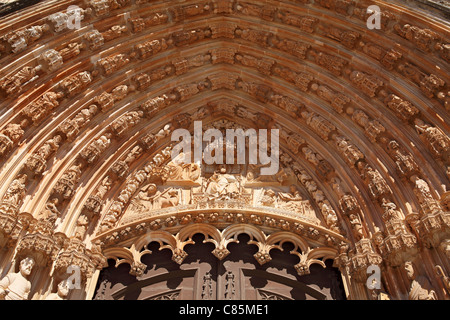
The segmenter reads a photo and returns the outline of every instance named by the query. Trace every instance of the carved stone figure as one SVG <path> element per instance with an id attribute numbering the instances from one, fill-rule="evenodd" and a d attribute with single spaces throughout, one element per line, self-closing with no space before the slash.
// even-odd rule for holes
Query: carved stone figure
<path id="1" fill-rule="evenodd" d="M 401 98 L 393 94 L 389 94 L 391 95 L 387 96 L 384 102 L 387 106 L 397 114 L 402 119 L 406 121 L 407 121 L 419 114 L 419 110 L 408 101 L 404 100 Z"/>
<path id="2" fill-rule="evenodd" d="M 81 128 L 87 124 L 96 114 L 98 111 L 98 107 L 95 105 L 91 105 L 87 108 L 83 109 L 72 119 L 67 119 L 59 126 L 59 130 L 64 133 L 69 141 L 73 141 L 79 133 Z"/>
<path id="3" fill-rule="evenodd" d="M 221 166 L 218 171 L 214 172 L 214 174 L 208 179 L 206 188 L 205 193 L 209 200 L 229 200 L 238 197 L 239 193 L 239 183 L 235 176 L 226 173 L 226 166 Z"/>
<path id="4" fill-rule="evenodd" d="M 412 280 L 411 281 L 411 285 L 409 291 L 409 300 L 437 300 L 436 294 L 434 290 L 430 290 L 431 286 L 430 282 L 426 277 L 422 276 L 418 276 L 412 262 L 406 261 L 404 265 L 408 279 Z"/>
<path id="5" fill-rule="evenodd" d="M 413 156 L 401 149 L 397 141 L 393 140 L 389 142 L 387 148 L 388 152 L 392 157 L 395 160 L 397 172 L 404 176 L 408 176 L 418 172 L 419 168 Z"/>
<path id="6" fill-rule="evenodd" d="M 44 208 L 40 213 L 38 217 L 38 219 L 40 219 L 48 221 L 52 221 L 52 223 L 55 223 L 56 219 L 60 216 L 60 213 L 57 207 L 57 206 L 59 202 L 58 198 L 52 198 L 46 203 Z"/>
<path id="7" fill-rule="evenodd" d="M 371 196 L 376 199 L 377 199 L 383 195 L 387 195 L 392 193 L 392 192 L 389 186 L 378 171 L 374 169 L 369 165 L 364 165 L 361 161 L 358 166 L 362 172 L 362 176 L 368 184 Z"/>
<path id="8" fill-rule="evenodd" d="M 149 184 L 141 189 L 138 193 L 136 197 L 132 200 L 131 209 L 134 213 L 146 212 L 150 212 L 154 210 L 177 206 L 179 203 L 179 192 L 172 188 L 168 188 L 163 191 L 159 191 L 156 184 Z"/>
<path id="9" fill-rule="evenodd" d="M 21 174 L 17 176 L 17 177 L 10 185 L 3 196 L 1 206 L 3 207 L 4 203 L 18 210 L 21 205 L 26 194 L 26 185 L 28 178 L 26 174 Z"/>
<path id="10" fill-rule="evenodd" d="M 184 163 L 185 153 L 180 153 L 179 155 L 170 161 L 167 165 L 169 172 L 169 180 L 178 180 L 195 181 L 200 177 L 201 171 L 201 166 L 197 163 Z"/>
<path id="11" fill-rule="evenodd" d="M 6 95 L 14 95 L 19 93 L 23 91 L 23 87 L 26 83 L 35 78 L 38 71 L 40 67 L 25 66 L 20 70 L 16 73 L 14 75 L 5 77 L 0 80 L 0 88 L 5 91 Z"/>
<path id="12" fill-rule="evenodd" d="M 39 122 L 56 107 L 59 106 L 59 99 L 63 98 L 64 94 L 62 92 L 58 92 L 58 93 L 50 91 L 45 93 L 39 98 L 24 108 L 22 112 L 32 120 L 35 125 Z"/>
<path id="13" fill-rule="evenodd" d="M 304 111 L 306 112 L 302 112 L 302 117 L 307 120 L 306 121 L 309 126 L 323 139 L 326 141 L 329 139 L 329 136 L 332 131 L 336 130 L 336 127 L 331 123 L 323 117 L 313 112 L 308 112 Z"/>
<path id="14" fill-rule="evenodd" d="M 383 197 L 381 206 L 384 210 L 383 218 L 385 221 L 396 220 L 402 220 L 401 214 L 399 210 L 397 210 L 397 206 L 392 202 L 385 198 L 384 199 Z"/>
<path id="15" fill-rule="evenodd" d="M 21 30 L 16 31 L 12 31 L 3 36 L 2 39 L 8 43 L 11 48 L 11 52 L 16 53 L 25 50 L 27 46 L 31 44 L 43 36 L 44 33 L 49 31 L 50 29 L 49 25 L 45 24 L 41 25 L 32 26 L 28 28 Z"/>
<path id="16" fill-rule="evenodd" d="M 61 83 L 61 88 L 65 91 L 68 96 L 73 96 L 81 92 L 85 87 L 91 83 L 92 79 L 91 73 L 87 72 L 89 71 L 85 71 L 83 72 L 77 73 L 76 75 L 70 76 L 64 79 Z"/>
<path id="17" fill-rule="evenodd" d="M 343 136 L 335 136 L 334 139 L 338 148 L 338 149 L 343 156 L 347 163 L 351 165 L 351 167 L 354 167 L 359 161 L 363 160 L 365 156 L 364 155 L 359 149 Z"/>
<path id="18" fill-rule="evenodd" d="M 118 136 L 120 136 L 129 130 L 141 121 L 144 115 L 145 114 L 141 111 L 130 111 L 113 122 L 110 126 L 114 133 Z"/>
<path id="19" fill-rule="evenodd" d="M 76 239 L 83 240 L 87 230 L 89 221 L 87 217 L 84 215 L 80 215 L 77 221 L 75 231 L 74 236 Z"/>
<path id="20" fill-rule="evenodd" d="M 27 279 L 31 273 L 35 263 L 34 258 L 28 257 L 20 261 L 19 269 L 19 273 L 10 273 L 0 281 L 0 300 L 27 300 L 31 289 L 31 282 Z"/>
<path id="21" fill-rule="evenodd" d="M 366 94 L 370 97 L 375 97 L 379 90 L 384 84 L 384 82 L 375 76 L 367 74 L 363 72 L 359 71 L 353 71 L 350 75 L 350 79 L 362 92 Z"/>
<path id="22" fill-rule="evenodd" d="M 19 124 L 12 123 L 7 125 L 4 129 L 0 131 L 0 157 L 6 154 L 13 148 L 14 144 L 20 140 L 24 134 L 24 130 L 28 125 L 28 120 L 24 120 Z"/>
<path id="23" fill-rule="evenodd" d="M 80 156 L 84 159 L 90 164 L 98 160 L 101 156 L 104 151 L 110 146 L 111 142 L 110 137 L 111 139 L 111 135 L 110 133 L 106 133 L 106 134 L 95 140 L 91 143 L 84 149 L 81 151 Z"/>

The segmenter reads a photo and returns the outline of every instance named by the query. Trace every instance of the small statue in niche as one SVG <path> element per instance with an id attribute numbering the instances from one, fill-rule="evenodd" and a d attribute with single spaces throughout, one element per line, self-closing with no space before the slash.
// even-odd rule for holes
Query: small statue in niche
<path id="1" fill-rule="evenodd" d="M 21 260 L 18 273 L 10 273 L 0 281 L 0 300 L 27 300 L 31 289 L 31 282 L 27 278 L 31 273 L 35 263 L 34 259 L 30 257 L 26 257 L 25 259 Z"/>
<path id="2" fill-rule="evenodd" d="M 169 188 L 161 192 L 157 188 L 156 184 L 150 184 L 143 187 L 138 193 L 137 197 L 132 200 L 131 206 L 132 210 L 139 213 L 141 212 L 154 210 L 177 206 L 179 203 L 179 195 L 178 191 L 172 188 Z"/>
<path id="3" fill-rule="evenodd" d="M 274 207 L 276 203 L 276 193 L 271 189 L 266 189 L 268 190 L 264 190 L 264 192 L 260 200 L 260 203 L 264 206 Z"/>
<path id="4" fill-rule="evenodd" d="M 46 300 L 65 300 L 67 297 L 71 288 L 70 282 L 67 280 L 63 280 L 58 284 L 57 289 L 57 291 L 58 292 L 49 294 L 45 299 Z"/>
<path id="5" fill-rule="evenodd" d="M 435 291 L 428 289 L 432 287 L 428 279 L 422 276 L 418 276 L 414 267 L 411 261 L 406 261 L 404 267 L 406 271 L 407 276 L 411 281 L 411 285 L 409 291 L 409 300 L 438 300 Z"/>

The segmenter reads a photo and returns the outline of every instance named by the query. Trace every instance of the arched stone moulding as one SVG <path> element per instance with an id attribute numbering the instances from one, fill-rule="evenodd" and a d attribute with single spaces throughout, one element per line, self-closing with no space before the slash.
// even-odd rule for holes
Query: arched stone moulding
<path id="1" fill-rule="evenodd" d="M 83 266 L 87 292 L 95 286 L 92 269 L 103 267 L 102 252 L 110 249 L 92 241 L 97 238 L 100 225 L 131 181 L 169 145 L 169 132 L 178 126 L 200 119 L 209 124 L 219 120 L 233 121 L 245 128 L 269 125 L 286 130 L 281 140 L 284 167 L 293 169 L 301 195 L 310 201 L 323 228 L 338 226 L 338 236 L 346 238 L 334 259 L 347 279 L 349 298 L 368 298 L 369 294 L 364 285 L 370 263 L 383 266 L 383 289 L 393 298 L 405 299 L 408 284 L 398 269 L 408 260 L 421 261 L 419 273 L 428 277 L 442 300 L 449 296 L 433 267 L 438 264 L 448 276 L 448 206 L 450 131 L 448 84 L 449 40 L 448 23 L 412 8 L 386 2 L 308 1 L 261 2 L 257 1 L 186 1 L 170 7 L 166 1 L 139 1 L 105 2 L 93 1 L 45 1 L 0 20 L 0 87 L 0 165 L 0 226 L 0 241 L 5 253 L 0 265 L 2 276 L 12 267 L 10 256 L 18 259 L 29 252 L 30 244 L 39 242 L 54 245 L 55 253 L 36 252 L 40 267 L 49 264 L 57 277 L 76 256 L 87 263 Z M 382 9 L 382 30 L 367 30 L 367 6 L 376 3 Z M 83 9 L 80 29 L 68 29 L 64 15 L 71 4 Z M 44 298 L 52 288 L 43 272 L 35 275 L 34 298 Z M 298 250 L 300 261 L 315 259 L 315 248 Z M 127 114 L 136 124 L 125 128 L 116 122 Z M 40 222 L 53 214 L 57 215 L 53 228 Z M 108 231 L 126 233 L 118 220 Z M 269 220 L 258 227 L 269 238 L 275 230 L 265 228 Z M 83 291 L 72 293 L 72 298 L 87 298 L 89 294 Z M 161 136 L 155 145 L 149 133 Z"/>

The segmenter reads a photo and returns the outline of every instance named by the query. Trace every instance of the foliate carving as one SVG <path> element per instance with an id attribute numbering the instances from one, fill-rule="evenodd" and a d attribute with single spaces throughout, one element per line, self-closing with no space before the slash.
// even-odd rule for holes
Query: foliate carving
<path id="1" fill-rule="evenodd" d="M 222 21 L 218 23 L 210 23 L 209 25 L 211 32 L 211 37 L 212 39 L 223 38 L 234 39 L 235 37 L 235 32 L 237 28 L 238 24 L 227 21 Z"/>
<path id="2" fill-rule="evenodd" d="M 45 171 L 47 166 L 46 163 L 52 153 L 54 153 L 59 147 L 62 140 L 61 136 L 55 135 L 54 137 L 48 140 L 34 153 L 28 158 L 26 164 L 25 162 L 25 167 L 29 170 L 33 172 L 37 175 L 41 174 Z"/>
<path id="3" fill-rule="evenodd" d="M 66 274 L 70 266 L 74 267 L 75 266 L 79 268 L 81 282 L 85 282 L 87 278 L 90 278 L 95 270 L 105 267 L 106 262 L 106 258 L 102 255 L 98 249 L 96 244 L 93 244 L 91 250 L 87 249 L 85 244 L 80 240 L 76 238 L 71 238 L 68 242 L 67 246 L 62 250 L 59 253 L 55 261 L 54 266 L 55 273 L 59 275 Z"/>
<path id="4" fill-rule="evenodd" d="M 54 108 L 58 107 L 60 102 L 58 101 L 64 97 L 64 93 L 58 92 L 58 93 L 50 91 L 45 93 L 38 99 L 31 103 L 22 110 L 23 114 L 30 118 L 36 126 L 44 117 L 46 117 Z"/>
<path id="5" fill-rule="evenodd" d="M 367 278 L 367 268 L 372 265 L 380 266 L 383 260 L 381 256 L 377 253 L 376 253 L 370 240 L 365 238 L 355 243 L 355 248 L 350 251 L 348 255 L 349 261 L 349 272 L 354 276 L 356 280 L 361 282 L 365 282 Z"/>
<path id="6" fill-rule="evenodd" d="M 55 236 L 54 231 L 54 221 L 57 217 L 52 217 L 48 220 L 42 218 L 32 222 L 29 229 L 29 233 L 22 237 L 17 245 L 16 249 L 19 256 L 32 256 L 39 266 L 49 266 L 55 259 L 57 254 L 65 242 L 63 240 L 65 236 L 60 237 L 60 235 Z"/>

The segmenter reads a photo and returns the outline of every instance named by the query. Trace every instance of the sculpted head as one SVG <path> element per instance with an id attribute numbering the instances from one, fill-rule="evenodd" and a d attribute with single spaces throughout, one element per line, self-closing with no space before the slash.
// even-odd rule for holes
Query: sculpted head
<path id="1" fill-rule="evenodd" d="M 405 268 L 407 275 L 409 279 L 413 279 L 414 277 L 414 268 L 412 264 L 412 262 L 408 261 L 406 262 L 405 263 L 404 268 Z"/>

